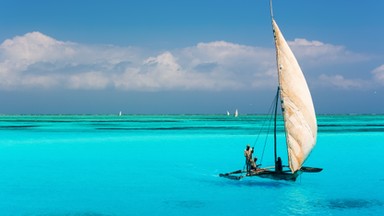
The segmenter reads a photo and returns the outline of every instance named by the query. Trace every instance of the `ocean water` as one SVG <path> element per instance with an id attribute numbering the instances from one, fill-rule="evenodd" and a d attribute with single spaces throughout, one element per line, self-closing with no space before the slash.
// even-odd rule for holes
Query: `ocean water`
<path id="1" fill-rule="evenodd" d="M 219 174 L 244 168 L 243 151 L 247 143 L 255 146 L 256 154 L 265 166 L 271 163 L 271 133 L 268 140 L 264 139 L 267 134 L 266 115 L 250 115 L 237 117 L 214 115 L 173 115 L 73 116 L 69 115 L 13 116 L 0 116 L 0 216 L 99 216 L 210 215 L 363 215 L 383 215 L 384 208 L 384 115 L 358 115 L 318 116 L 318 143 L 305 165 L 324 168 L 320 173 L 304 173 L 294 182 L 278 181 L 256 178 L 248 178 L 238 181 L 220 178 Z M 278 137 L 279 143 L 284 143 L 284 134 L 280 123 Z M 279 144 L 279 155 L 284 155 L 284 144 Z"/>

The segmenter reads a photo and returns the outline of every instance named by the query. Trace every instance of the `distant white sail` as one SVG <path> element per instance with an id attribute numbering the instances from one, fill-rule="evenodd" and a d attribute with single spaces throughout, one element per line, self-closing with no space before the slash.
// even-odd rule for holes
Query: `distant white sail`
<path id="1" fill-rule="evenodd" d="M 234 116 L 237 117 L 238 117 L 238 110 L 236 108 Z"/>
<path id="2" fill-rule="evenodd" d="M 286 140 L 288 149 L 289 165 L 292 172 L 299 170 L 315 145 L 317 137 L 317 121 L 311 95 L 304 76 L 298 63 L 293 53 L 289 47 L 274 19 L 272 19 L 272 24 L 274 32 L 276 49 L 280 94 L 282 108 L 286 133 Z"/>

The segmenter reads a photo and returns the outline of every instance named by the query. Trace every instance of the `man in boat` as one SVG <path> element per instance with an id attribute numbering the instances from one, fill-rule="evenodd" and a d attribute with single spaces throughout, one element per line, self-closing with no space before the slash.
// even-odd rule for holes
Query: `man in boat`
<path id="1" fill-rule="evenodd" d="M 251 163 L 252 165 L 253 159 L 254 148 L 253 146 L 250 150 L 249 156 L 248 159 L 249 161 L 248 162 L 251 169 Z"/>
<path id="2" fill-rule="evenodd" d="M 251 165 L 250 163 L 251 169 L 251 171 L 257 171 L 257 156 L 256 158 L 255 156 L 253 160 L 251 160 Z"/>
<path id="3" fill-rule="evenodd" d="M 275 169 L 276 172 L 282 172 L 282 161 L 280 157 L 279 156 L 276 162 Z"/>
<path id="4" fill-rule="evenodd" d="M 248 174 L 250 170 L 251 151 L 251 149 L 249 144 L 247 144 L 246 149 L 244 151 L 245 160 L 246 166 L 246 170 Z"/>

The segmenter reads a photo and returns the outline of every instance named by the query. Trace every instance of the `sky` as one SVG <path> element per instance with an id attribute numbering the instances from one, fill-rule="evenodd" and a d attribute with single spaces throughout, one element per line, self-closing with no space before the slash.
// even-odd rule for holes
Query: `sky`
<path id="1" fill-rule="evenodd" d="M 125 114 L 219 114 L 238 109 L 240 114 L 263 114 L 268 112 L 277 88 L 276 63 L 268 0 L 85 0 L 52 1 L 48 0 L 0 0 L 0 114 L 116 114 L 121 111 Z M 308 83 L 313 99 L 317 114 L 384 114 L 384 20 L 384 0 L 351 1 L 341 0 L 274 0 L 273 5 L 274 17 L 300 64 Z"/>

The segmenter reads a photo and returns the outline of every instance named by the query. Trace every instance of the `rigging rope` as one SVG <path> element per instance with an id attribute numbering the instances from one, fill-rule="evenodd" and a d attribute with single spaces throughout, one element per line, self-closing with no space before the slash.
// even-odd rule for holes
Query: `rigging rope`
<path id="1" fill-rule="evenodd" d="M 254 148 L 258 141 L 262 131 L 263 131 L 267 124 L 268 123 L 269 123 L 267 127 L 267 134 L 265 138 L 264 143 L 260 160 L 260 163 L 262 163 L 264 156 L 265 149 L 267 144 L 268 138 L 271 131 L 270 129 L 273 122 L 273 112 L 275 108 L 276 104 L 276 100 L 278 100 L 278 96 L 276 95 L 270 106 L 267 116 L 266 120 L 265 118 L 263 124 L 257 135 L 256 139 L 252 147 Z"/>

